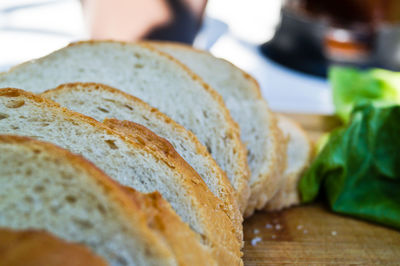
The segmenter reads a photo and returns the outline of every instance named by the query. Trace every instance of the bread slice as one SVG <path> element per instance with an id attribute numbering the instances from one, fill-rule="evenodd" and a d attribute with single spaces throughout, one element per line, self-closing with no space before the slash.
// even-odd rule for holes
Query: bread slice
<path id="1" fill-rule="evenodd" d="M 169 248 L 159 235 L 148 225 L 146 217 L 131 197 L 124 193 L 120 186 L 110 179 L 93 165 L 81 157 L 70 153 L 51 144 L 14 136 L 0 136 L 0 214 L 0 226 L 16 229 L 25 229 L 30 228 L 45 229 L 62 238 L 70 241 L 83 243 L 91 247 L 93 251 L 107 259 L 111 265 L 156 265 L 160 264 L 175 265 L 175 260 Z"/>
<path id="2" fill-rule="evenodd" d="M 13 266 L 38 266 L 42 265 L 51 266 L 63 266 L 67 265 L 80 266 L 104 266 L 108 265 L 104 260 L 91 252 L 88 248 L 83 245 L 64 241 L 44 231 L 39 231 L 29 230 L 19 231 L 2 228 L 0 228 L 0 265 Z"/>
<path id="3" fill-rule="evenodd" d="M 130 139 L 93 119 L 60 107 L 59 105 L 49 100 L 21 90 L 13 89 L 0 89 L 0 134 L 18 134 L 48 141 L 74 152 L 82 155 L 95 164 L 113 179 L 124 185 L 142 192 L 148 192 L 159 191 L 181 217 L 183 221 L 189 224 L 191 228 L 201 236 L 204 244 L 211 248 L 212 256 L 220 263 L 240 264 L 240 251 L 241 243 L 235 238 L 235 231 L 232 223 L 228 217 L 218 206 L 222 203 L 208 189 L 203 180 L 186 164 L 171 159 L 179 156 L 173 149 L 167 150 L 156 150 L 148 148 L 142 138 Z M 167 157 L 166 153 L 173 155 Z"/>
<path id="4" fill-rule="evenodd" d="M 281 175 L 285 166 L 285 144 L 280 137 L 281 133 L 277 127 L 274 115 L 269 109 L 267 104 L 262 96 L 257 82 L 249 75 L 225 60 L 214 57 L 210 53 L 203 51 L 194 49 L 189 46 L 181 44 L 164 42 L 149 42 L 156 48 L 171 55 L 185 64 L 219 93 L 221 94 L 233 118 L 240 125 L 242 141 L 246 144 L 248 161 L 251 173 L 250 184 L 251 194 L 245 214 L 245 216 L 251 215 L 255 209 L 261 209 L 266 203 L 276 192 L 282 183 Z"/>
<path id="5" fill-rule="evenodd" d="M 288 140 L 287 153 L 287 166 L 283 175 L 285 182 L 283 186 L 273 198 L 268 203 L 265 208 L 266 210 L 273 211 L 282 209 L 300 203 L 300 197 L 298 191 L 298 183 L 305 169 L 308 167 L 312 157 L 312 144 L 306 132 L 294 121 L 289 118 L 279 114 L 278 119 L 278 124 L 281 129 Z"/>
<path id="6" fill-rule="evenodd" d="M 202 82 L 198 77 L 183 65 L 171 57 L 156 50 L 145 44 L 131 44 L 108 41 L 89 41 L 72 44 L 43 58 L 26 63 L 14 68 L 7 73 L 0 74 L 0 88 L 11 87 L 23 89 L 37 93 L 54 88 L 63 83 L 76 82 L 93 82 L 102 83 L 116 88 L 139 98 L 161 111 L 186 128 L 192 131 L 207 148 L 215 160 L 226 173 L 231 182 L 240 206 L 246 206 L 249 195 L 248 181 L 249 175 L 245 148 L 241 142 L 239 130 L 224 104 L 221 96 L 210 87 Z"/>
<path id="7" fill-rule="evenodd" d="M 133 121 L 146 127 L 158 135 L 166 139 L 172 144 L 174 148 L 194 169 L 203 179 L 213 194 L 220 198 L 223 204 L 222 207 L 234 223 L 239 241 L 242 241 L 243 237 L 242 224 L 243 219 L 235 199 L 233 189 L 225 174 L 216 163 L 207 151 L 206 147 L 201 144 L 195 135 L 180 125 L 164 114 L 137 98 L 118 90 L 102 84 L 88 83 L 72 83 L 61 85 L 55 89 L 42 93 L 42 96 L 52 100 L 67 108 L 91 117 L 99 121 L 102 121 L 107 118 L 115 118 L 121 120 Z"/>

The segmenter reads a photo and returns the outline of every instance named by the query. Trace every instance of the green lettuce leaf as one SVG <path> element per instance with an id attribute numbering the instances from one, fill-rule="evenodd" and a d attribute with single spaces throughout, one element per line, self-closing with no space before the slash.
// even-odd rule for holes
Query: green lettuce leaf
<path id="1" fill-rule="evenodd" d="M 361 71 L 356 69 L 340 67 L 331 67 L 329 73 L 329 78 L 333 91 L 333 99 L 337 116 L 347 123 L 354 106 L 359 104 L 384 101 L 385 102 L 400 103 L 400 72 L 396 72 L 380 69 L 373 69 L 366 71 Z"/>
<path id="2" fill-rule="evenodd" d="M 400 229 L 400 106 L 380 103 L 358 105 L 352 114 L 351 119 L 347 125 L 334 131 L 330 134 L 329 139 L 315 160 L 300 181 L 299 186 L 300 194 L 303 202 L 309 202 L 313 200 L 320 194 L 324 195 L 333 211 L 372 221 Z"/>

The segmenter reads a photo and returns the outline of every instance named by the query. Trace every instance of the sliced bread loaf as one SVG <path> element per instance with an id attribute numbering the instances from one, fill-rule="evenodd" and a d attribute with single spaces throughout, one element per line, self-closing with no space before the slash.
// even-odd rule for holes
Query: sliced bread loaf
<path id="1" fill-rule="evenodd" d="M 235 199 L 232 186 L 226 176 L 207 151 L 206 147 L 201 144 L 195 135 L 180 125 L 164 114 L 137 98 L 118 90 L 102 84 L 88 83 L 71 83 L 62 85 L 54 89 L 42 93 L 42 96 L 52 100 L 67 108 L 91 117 L 99 121 L 102 121 L 107 118 L 113 118 L 135 122 L 146 127 L 158 135 L 166 139 L 172 144 L 175 149 L 194 169 L 203 179 L 213 194 L 220 198 L 223 204 L 222 207 L 234 223 L 238 237 L 242 242 L 242 217 Z"/>
<path id="2" fill-rule="evenodd" d="M 24 91 L 15 89 L 0 89 L 0 134 L 14 134 L 23 135 L 52 142 L 71 151 L 82 155 L 94 163 L 112 178 L 122 184 L 143 192 L 159 191 L 181 217 L 183 221 L 189 224 L 191 228 L 201 236 L 203 243 L 210 248 L 213 256 L 219 263 L 230 263 L 236 265 L 241 263 L 240 241 L 236 239 L 234 226 L 228 217 L 220 208 L 221 202 L 208 189 L 201 177 L 186 164 L 170 159 L 175 157 L 179 157 L 173 149 L 166 151 L 147 148 L 142 138 L 133 139 L 128 138 L 93 119 L 60 107 L 57 103 Z M 167 158 L 166 153 L 174 154 Z"/>
<path id="3" fill-rule="evenodd" d="M 16 67 L 6 73 L 0 74 L 0 88 L 15 87 L 37 93 L 54 88 L 61 84 L 71 82 L 96 82 L 105 84 L 116 88 L 139 98 L 158 109 L 186 128 L 192 131 L 207 148 L 215 160 L 226 173 L 235 191 L 240 206 L 246 206 L 249 195 L 248 180 L 249 174 L 245 149 L 240 140 L 240 134 L 237 126 L 233 121 L 219 94 L 201 80 L 185 66 L 169 56 L 145 44 L 131 44 L 108 41 L 89 41 L 72 44 L 43 58 L 29 62 Z"/>
<path id="4" fill-rule="evenodd" d="M 9 266 L 40 266 L 44 265 L 49 266 L 104 266 L 108 265 L 103 259 L 93 254 L 88 248 L 83 245 L 64 241 L 44 231 L 39 231 L 29 230 L 19 231 L 2 228 L 0 228 L 0 265 Z"/>
<path id="5" fill-rule="evenodd" d="M 249 75 L 225 60 L 213 56 L 209 53 L 204 51 L 194 49 L 189 46 L 180 44 L 163 42 L 151 42 L 150 44 L 164 52 L 168 53 L 185 64 L 219 93 L 221 94 L 234 120 L 239 124 L 241 131 L 241 137 L 247 148 L 248 163 L 251 171 L 250 185 L 251 193 L 246 211 L 245 216 L 251 215 L 255 209 L 260 209 L 265 205 L 268 200 L 272 198 L 281 185 L 282 181 L 281 175 L 285 166 L 285 144 L 281 138 L 274 114 L 270 111 L 266 102 L 262 96 L 257 82 Z"/>
<path id="6" fill-rule="evenodd" d="M 298 183 L 301 176 L 310 163 L 312 156 L 312 144 L 306 132 L 294 121 L 289 118 L 279 114 L 278 119 L 278 124 L 288 141 L 287 151 L 287 164 L 284 174 L 283 172 L 284 185 L 272 199 L 268 203 L 264 209 L 272 211 L 282 209 L 300 203 L 300 197 L 298 191 Z"/>

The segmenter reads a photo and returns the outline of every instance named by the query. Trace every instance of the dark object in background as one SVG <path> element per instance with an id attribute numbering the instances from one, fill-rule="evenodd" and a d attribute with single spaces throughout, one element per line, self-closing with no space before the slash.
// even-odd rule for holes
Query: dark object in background
<path id="1" fill-rule="evenodd" d="M 281 22 L 272 40 L 261 47 L 262 52 L 270 58 L 293 69 L 320 76 L 326 76 L 328 66 L 333 63 L 351 66 L 364 67 L 380 67 L 400 72 L 400 0 L 327 0 L 323 1 L 317 0 L 293 0 L 285 2 L 281 10 Z"/>
<path id="2" fill-rule="evenodd" d="M 112 39 L 122 41 L 136 41 L 142 39 L 165 40 L 183 42 L 190 44 L 192 43 L 201 25 L 203 14 L 208 0 L 111 0 L 82 0 L 83 9 L 86 22 L 92 39 Z"/>
<path id="3" fill-rule="evenodd" d="M 170 22 L 155 28 L 148 34 L 143 38 L 154 40 L 162 40 L 175 41 L 190 44 L 192 44 L 196 35 L 200 28 L 206 1 L 199 0 L 203 5 L 203 9 L 195 11 L 188 5 L 188 1 L 176 0 L 166 0 L 169 6 L 172 13 L 172 18 Z"/>

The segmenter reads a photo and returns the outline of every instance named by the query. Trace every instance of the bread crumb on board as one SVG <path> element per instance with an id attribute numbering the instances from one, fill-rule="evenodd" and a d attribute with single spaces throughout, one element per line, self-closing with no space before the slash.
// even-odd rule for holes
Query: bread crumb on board
<path id="1" fill-rule="evenodd" d="M 256 237 L 251 240 L 251 244 L 252 246 L 256 246 L 258 242 L 261 242 L 262 238 L 260 237 Z"/>
<path id="2" fill-rule="evenodd" d="M 297 228 L 297 230 L 301 230 L 303 227 L 303 225 L 298 225 Z"/>

